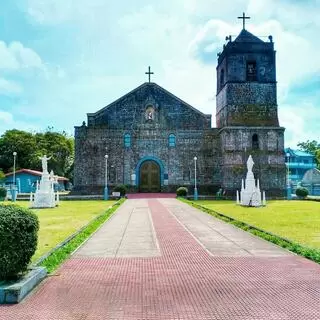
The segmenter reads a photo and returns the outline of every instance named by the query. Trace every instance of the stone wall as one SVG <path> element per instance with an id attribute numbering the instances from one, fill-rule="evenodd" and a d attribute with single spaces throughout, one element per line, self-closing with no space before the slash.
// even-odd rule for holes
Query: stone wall
<path id="1" fill-rule="evenodd" d="M 131 181 L 132 173 L 139 175 L 138 164 L 142 159 L 154 159 L 160 162 L 163 167 L 162 186 L 162 191 L 175 191 L 176 186 L 192 186 L 194 182 L 194 155 L 198 158 L 197 164 L 198 184 L 209 187 L 220 184 L 220 141 L 217 129 L 199 130 L 174 130 L 146 129 L 135 131 L 112 130 L 107 128 L 99 128 L 83 126 L 76 127 L 75 162 L 75 191 L 84 191 L 88 193 L 93 193 L 103 189 L 105 178 L 105 160 L 104 155 L 109 154 L 108 163 L 109 171 L 108 180 L 111 186 L 118 184 L 136 185 L 136 181 Z M 124 147 L 124 133 L 129 133 L 131 137 L 131 147 Z M 176 147 L 169 147 L 169 134 L 174 134 L 176 138 Z"/>
<path id="2" fill-rule="evenodd" d="M 184 102 L 180 99 L 154 83 L 146 83 L 104 108 L 93 114 L 88 114 L 88 127 L 105 126 L 111 129 L 136 130 L 142 129 L 163 128 L 175 130 L 180 129 L 197 130 L 211 127 L 211 115 L 206 115 Z M 146 111 L 150 105 L 154 110 L 152 121 L 146 121 Z"/>
<path id="3" fill-rule="evenodd" d="M 246 164 L 248 157 L 251 154 L 255 163 L 253 170 L 255 177 L 260 179 L 260 183 L 261 189 L 265 190 L 268 196 L 280 196 L 285 194 L 286 169 L 284 155 L 284 128 L 280 128 L 267 127 L 263 128 L 259 127 L 250 128 L 246 127 L 227 127 L 220 131 L 222 155 L 222 176 L 221 183 L 224 188 L 235 195 L 235 190 L 240 190 L 241 186 L 241 179 L 245 177 L 247 171 Z M 253 145 L 253 135 L 258 135 L 258 146 L 256 149 Z"/>

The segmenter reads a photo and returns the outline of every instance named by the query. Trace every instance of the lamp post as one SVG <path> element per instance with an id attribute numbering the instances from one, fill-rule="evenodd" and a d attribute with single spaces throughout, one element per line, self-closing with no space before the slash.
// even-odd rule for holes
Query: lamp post
<path id="1" fill-rule="evenodd" d="M 108 188 L 108 156 L 106 153 L 105 158 L 105 181 L 104 196 L 104 200 L 108 200 L 109 199 Z"/>
<path id="2" fill-rule="evenodd" d="M 291 188 L 289 176 L 290 172 L 290 153 L 288 153 L 290 152 L 286 153 L 287 161 L 288 161 L 287 168 L 287 200 L 291 200 L 292 199 L 291 192 Z"/>
<path id="3" fill-rule="evenodd" d="M 17 152 L 13 152 L 13 185 L 11 189 L 12 201 L 15 202 L 16 200 L 17 191 L 16 188 L 16 160 Z"/>
<path id="4" fill-rule="evenodd" d="M 197 183 L 197 175 L 196 171 L 197 167 L 196 166 L 197 158 L 195 155 L 194 159 L 195 167 L 195 173 L 194 178 L 195 176 L 194 187 L 194 200 L 198 200 L 198 196 Z"/>

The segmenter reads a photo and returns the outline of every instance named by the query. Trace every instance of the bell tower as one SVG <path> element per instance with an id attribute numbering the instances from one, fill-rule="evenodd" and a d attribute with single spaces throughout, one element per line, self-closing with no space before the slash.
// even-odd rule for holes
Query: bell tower
<path id="1" fill-rule="evenodd" d="M 222 147 L 223 184 L 226 189 L 238 188 L 247 157 L 251 154 L 255 163 L 255 175 L 260 179 L 263 189 L 278 195 L 283 193 L 285 188 L 284 137 L 284 128 L 279 126 L 277 101 L 276 58 L 272 36 L 269 36 L 267 41 L 262 40 L 245 29 L 245 20 L 251 18 L 244 15 L 238 18 L 243 20 L 243 28 L 239 35 L 233 40 L 231 36 L 226 37 L 227 43 L 223 46 L 223 50 L 218 55 L 217 77 L 216 114 L 216 125 L 220 130 L 221 143 Z"/>
<path id="2" fill-rule="evenodd" d="M 243 28 L 239 35 L 233 42 L 231 36 L 226 38 L 228 42 L 224 46 L 222 52 L 218 54 L 217 78 L 217 96 L 216 123 L 218 128 L 229 126 L 279 126 L 277 110 L 276 81 L 276 56 L 272 36 L 269 36 L 269 41 L 266 43 Z"/>

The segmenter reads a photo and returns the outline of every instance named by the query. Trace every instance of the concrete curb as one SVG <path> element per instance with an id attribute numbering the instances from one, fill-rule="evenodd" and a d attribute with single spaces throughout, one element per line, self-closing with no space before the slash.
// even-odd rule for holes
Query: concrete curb
<path id="1" fill-rule="evenodd" d="M 42 267 L 33 268 L 25 275 L 22 278 L 15 282 L 0 284 L 0 304 L 9 304 L 18 303 L 35 287 L 46 277 L 47 273 L 46 268 Z"/>

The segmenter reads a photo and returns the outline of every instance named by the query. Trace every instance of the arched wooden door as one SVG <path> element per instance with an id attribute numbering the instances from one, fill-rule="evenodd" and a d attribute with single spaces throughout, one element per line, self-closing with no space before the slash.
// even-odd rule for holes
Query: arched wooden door
<path id="1" fill-rule="evenodd" d="M 160 190 L 160 168 L 158 164 L 154 161 L 146 161 L 141 165 L 140 172 L 140 192 L 159 192 Z"/>

